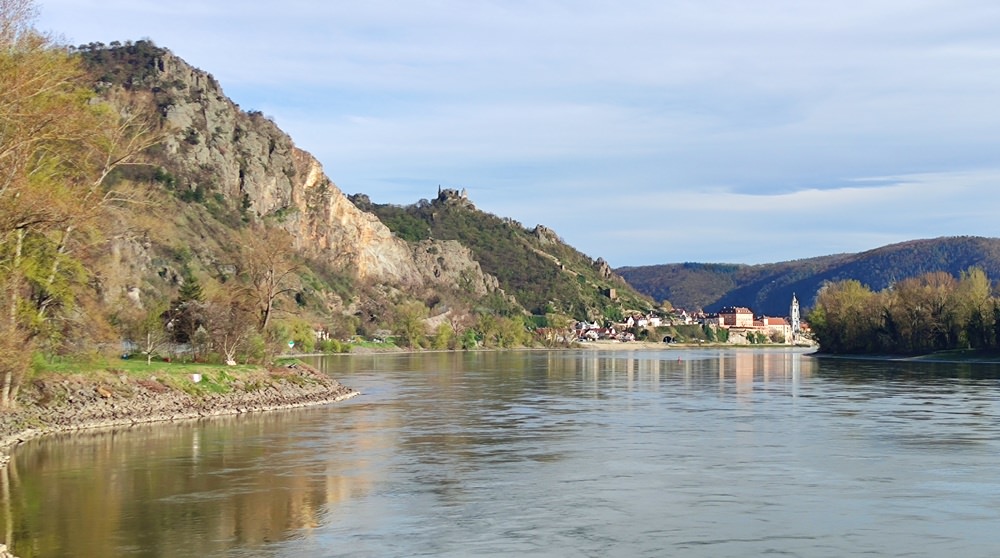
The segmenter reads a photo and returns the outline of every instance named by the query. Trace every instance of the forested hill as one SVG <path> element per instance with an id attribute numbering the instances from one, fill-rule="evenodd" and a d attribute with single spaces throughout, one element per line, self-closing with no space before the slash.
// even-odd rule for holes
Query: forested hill
<path id="1" fill-rule="evenodd" d="M 791 297 L 794 292 L 805 307 L 812 306 L 816 293 L 825 282 L 854 279 L 874 290 L 881 290 L 898 281 L 930 272 L 943 271 L 955 276 L 972 266 L 980 267 L 992 280 L 1000 279 L 1000 239 L 977 237 L 943 237 L 898 243 L 859 253 L 832 255 L 777 263 L 757 265 L 685 263 L 620 268 L 615 270 L 638 290 L 658 300 L 669 300 L 675 307 L 713 311 L 725 306 L 748 306 L 758 313 L 783 316 L 787 314 Z"/>

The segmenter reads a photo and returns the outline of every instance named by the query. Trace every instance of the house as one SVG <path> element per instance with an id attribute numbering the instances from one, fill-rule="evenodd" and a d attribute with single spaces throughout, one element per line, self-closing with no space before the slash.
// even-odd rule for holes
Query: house
<path id="1" fill-rule="evenodd" d="M 787 319 L 779 317 L 769 317 L 765 316 L 760 319 L 761 327 L 767 331 L 769 335 L 774 334 L 780 335 L 786 342 L 790 342 L 792 338 L 792 327 Z"/>
<path id="2" fill-rule="evenodd" d="M 754 317 L 753 313 L 749 308 L 743 307 L 725 307 L 719 311 L 720 324 L 724 327 L 749 328 L 754 327 Z"/>

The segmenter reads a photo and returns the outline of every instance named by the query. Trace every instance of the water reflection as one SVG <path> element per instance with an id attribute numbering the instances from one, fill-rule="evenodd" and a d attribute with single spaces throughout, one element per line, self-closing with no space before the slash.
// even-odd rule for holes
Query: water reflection
<path id="1" fill-rule="evenodd" d="M 995 368 L 818 360 L 794 351 L 545 351 L 336 356 L 316 363 L 364 395 L 351 401 L 319 408 L 82 434 L 33 442 L 19 449 L 0 482 L 6 540 L 20 556 L 455 556 L 529 554 L 536 556 L 636 556 L 640 555 L 737 556 L 779 552 L 798 556 L 887 555 L 983 555 L 1000 544 L 992 526 L 1000 519 L 1000 478 L 993 465 L 1000 443 L 1000 376 Z"/>
<path id="2" fill-rule="evenodd" d="M 34 556 L 215 556 L 230 548 L 259 545 L 285 537 L 287 533 L 316 528 L 329 506 L 365 492 L 373 483 L 366 462 L 325 458 L 315 450 L 323 445 L 322 426 L 316 423 L 316 415 L 299 409 L 286 412 L 216 418 L 208 421 L 138 426 L 129 429 L 86 432 L 29 443 L 18 449 L 3 477 L 4 521 L 8 528 L 6 539 L 22 558 Z"/>

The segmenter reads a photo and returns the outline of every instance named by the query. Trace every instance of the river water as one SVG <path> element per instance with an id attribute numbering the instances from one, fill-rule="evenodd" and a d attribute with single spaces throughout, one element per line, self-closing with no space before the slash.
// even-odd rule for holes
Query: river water
<path id="1" fill-rule="evenodd" d="M 43 439 L 19 447 L 2 479 L 2 537 L 23 557 L 247 557 L 536 556 L 540 557 L 735 556 L 997 556 L 1000 552 L 1000 369 L 996 366 L 821 360 L 794 351 L 547 351 L 330 356 L 316 363 L 364 395 L 325 407 Z"/>

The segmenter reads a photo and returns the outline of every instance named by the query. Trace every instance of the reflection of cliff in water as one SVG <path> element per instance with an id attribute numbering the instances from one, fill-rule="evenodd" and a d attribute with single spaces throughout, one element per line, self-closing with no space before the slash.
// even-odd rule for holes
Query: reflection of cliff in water
<path id="1" fill-rule="evenodd" d="M 303 409 L 170 424 L 139 425 L 126 430 L 86 431 L 33 441 L 17 448 L 0 481 L 5 542 L 22 558 L 37 556 L 120 556 L 129 548 L 175 549 L 178 555 L 216 555 L 235 546 L 251 547 L 284 538 L 291 532 L 317 527 L 327 509 L 371 488 L 373 480 L 366 477 L 367 467 L 343 459 L 319 460 L 306 437 L 293 443 L 273 444 L 274 437 L 293 435 L 306 422 L 322 420 L 323 409 Z M 56 527 L 58 532 L 74 532 L 56 539 L 75 541 L 75 549 L 46 547 L 46 541 L 33 540 L 25 545 L 26 534 L 41 531 L 34 526 L 68 516 L 73 523 Z M 23 480 L 19 472 L 28 470 L 33 473 Z M 62 510 L 57 514 L 46 513 L 56 507 Z"/>

